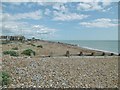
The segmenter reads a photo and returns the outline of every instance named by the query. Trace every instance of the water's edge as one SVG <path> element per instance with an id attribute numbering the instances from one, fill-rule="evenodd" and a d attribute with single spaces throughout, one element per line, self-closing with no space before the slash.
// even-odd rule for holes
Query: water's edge
<path id="1" fill-rule="evenodd" d="M 83 48 L 91 50 L 100 51 L 108 53 L 113 53 L 117 55 L 120 53 L 110 51 L 98 49 L 87 47 L 81 47 Z"/>
<path id="2" fill-rule="evenodd" d="M 54 42 L 61 42 L 61 43 L 65 43 L 65 44 L 77 45 L 78 47 L 80 47 L 80 48 L 84 48 L 84 49 L 96 50 L 96 51 L 102 51 L 102 52 L 106 52 L 106 53 L 113 53 L 118 55 L 119 54 L 119 51 L 115 51 L 114 50 L 112 51 L 112 50 L 106 50 L 106 49 L 98 49 L 98 48 L 95 48 L 95 47 L 93 48 L 93 47 L 88 46 L 91 44 L 91 42 L 94 42 L 95 43 L 96 41 L 82 41 L 82 42 L 87 42 L 89 45 L 87 46 L 87 45 L 82 45 L 80 44 L 81 43 L 81 41 L 75 40 L 74 41 L 73 40 L 54 40 Z M 108 46 L 109 46 L 109 43 L 111 44 L 110 42 L 113 42 L 113 43 L 116 42 L 116 44 L 113 44 L 113 45 L 117 46 L 117 47 L 114 48 L 116 50 L 117 49 L 118 50 L 118 41 L 114 41 L 114 40 L 108 41 L 108 44 L 107 41 L 103 41 L 103 42 L 105 42 L 105 45 L 107 43 Z M 97 42 L 102 42 L 102 41 L 97 41 Z M 109 48 L 113 48 L 113 47 L 109 47 Z M 89 42 L 90 42 L 90 43 Z M 120 42 L 119 42 L 120 43 Z M 105 47 L 104 47 L 105 48 Z M 108 49 L 108 48 L 107 48 Z"/>

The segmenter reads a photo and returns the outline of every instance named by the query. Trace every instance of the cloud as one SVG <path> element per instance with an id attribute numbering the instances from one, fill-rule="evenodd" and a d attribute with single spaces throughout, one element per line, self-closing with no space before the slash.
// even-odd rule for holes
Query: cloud
<path id="1" fill-rule="evenodd" d="M 34 2 L 5 2 L 5 3 L 2 3 L 2 7 L 7 8 L 9 7 L 10 9 L 12 9 L 12 10 L 19 10 L 19 9 L 23 9 L 26 8 L 26 9 L 34 8 L 38 4 Z M 21 7 L 21 6 L 23 6 Z M 7 3 L 7 4 L 6 4 Z"/>
<path id="2" fill-rule="evenodd" d="M 6 3 L 2 3 L 2 8 L 5 9 L 10 8 L 8 9 L 16 10 L 22 8 L 24 8 L 20 6 L 24 3 L 22 2 L 4 2 Z"/>
<path id="3" fill-rule="evenodd" d="M 98 11 L 104 11 L 108 8 L 105 8 L 111 4 L 111 2 L 109 1 L 105 1 L 100 3 L 100 1 L 98 0 L 96 2 L 92 1 L 94 2 L 80 2 L 77 6 L 77 10 L 91 11 L 97 10 Z"/>
<path id="4" fill-rule="evenodd" d="M 2 2 L 90 2 L 95 1 L 95 2 L 99 1 L 103 2 L 104 1 L 111 1 L 118 2 L 120 0 L 2 0 Z"/>
<path id="5" fill-rule="evenodd" d="M 44 15 L 45 14 L 46 15 L 50 15 L 51 11 L 50 9 L 45 9 Z"/>
<path id="6" fill-rule="evenodd" d="M 54 34 L 56 31 L 56 29 L 51 28 L 41 25 L 33 25 L 26 22 L 11 21 L 6 21 L 2 23 L 4 24 L 0 27 L 2 27 L 2 34 L 5 35 L 23 35 L 27 37 L 36 36 L 41 37 L 43 35 L 49 36 Z"/>
<path id="7" fill-rule="evenodd" d="M 5 19 L 11 20 L 15 20 L 28 19 L 38 20 L 42 18 L 41 10 L 36 10 L 38 11 L 24 13 L 20 13 L 14 14 L 4 13 L 2 14 L 3 20 L 7 20 Z"/>
<path id="8" fill-rule="evenodd" d="M 28 21 L 28 19 L 31 20 L 39 20 L 43 17 L 42 12 L 42 10 L 38 9 L 40 10 L 32 11 L 33 12 L 18 13 L 13 14 L 9 13 L 5 12 L 7 13 L 0 13 L 0 16 L 3 18 L 0 18 L 2 22 L 2 26 L 1 24 L 0 26 L 2 29 L 2 34 L 5 35 L 23 35 L 29 38 L 32 36 L 38 37 L 39 38 L 44 37 L 42 38 L 46 37 L 50 37 L 55 35 L 54 34 L 56 31 L 56 29 L 50 28 L 46 26 L 37 24 L 38 25 L 35 25 Z M 43 12 L 47 15 L 50 14 L 50 10 L 48 9 L 47 8 L 45 12 Z M 27 2 L 26 5 L 28 5 Z"/>
<path id="9" fill-rule="evenodd" d="M 2 34 L 9 35 L 10 35 L 14 34 L 12 35 L 16 34 L 15 35 L 20 34 L 24 33 L 22 32 L 24 29 L 24 32 L 26 32 L 27 26 L 28 26 L 26 22 L 22 22 L 12 21 L 4 21 L 2 24 Z"/>
<path id="10" fill-rule="evenodd" d="M 56 29 L 52 29 L 44 26 L 42 25 L 33 25 L 32 28 L 34 31 L 35 29 L 38 34 L 51 34 L 55 33 Z"/>
<path id="11" fill-rule="evenodd" d="M 105 7 L 110 5 L 112 1 L 110 0 L 102 0 L 102 5 Z M 100 3 L 100 0 L 99 1 Z"/>
<path id="12" fill-rule="evenodd" d="M 80 20 L 88 17 L 89 15 L 80 14 L 74 13 L 68 13 L 67 14 L 65 13 L 56 12 L 55 10 L 54 15 L 55 15 L 53 19 L 53 20 L 58 21 L 67 21 L 76 20 Z"/>
<path id="13" fill-rule="evenodd" d="M 65 7 L 67 6 L 63 3 L 58 2 L 60 3 L 54 3 L 53 8 L 54 9 L 59 11 L 63 11 L 63 12 L 67 11 L 68 8 Z"/>
<path id="14" fill-rule="evenodd" d="M 86 27 L 92 27 L 103 28 L 107 28 L 114 27 L 118 26 L 117 21 L 116 19 L 102 18 L 98 19 L 97 19 L 93 21 L 87 22 L 82 22 L 78 24 L 85 26 Z"/>

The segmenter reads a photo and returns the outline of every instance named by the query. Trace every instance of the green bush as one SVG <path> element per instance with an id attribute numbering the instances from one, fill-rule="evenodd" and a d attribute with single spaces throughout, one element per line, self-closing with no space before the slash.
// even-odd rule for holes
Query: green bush
<path id="1" fill-rule="evenodd" d="M 41 45 L 36 46 L 42 48 L 44 47 Z"/>
<path id="2" fill-rule="evenodd" d="M 6 55 L 10 54 L 10 56 L 19 56 L 17 52 L 13 51 L 3 51 L 3 54 Z"/>
<path id="3" fill-rule="evenodd" d="M 12 50 L 18 50 L 18 47 L 14 47 L 16 48 L 12 48 Z"/>
<path id="4" fill-rule="evenodd" d="M 30 49 L 26 49 L 28 50 L 24 50 L 21 54 L 28 55 L 26 56 L 31 56 L 31 54 L 32 52 L 35 57 L 35 51 L 34 51 Z"/>
<path id="5" fill-rule="evenodd" d="M 3 71 L 2 74 L 2 86 L 7 85 L 11 84 L 10 83 L 10 76 L 7 72 Z"/>

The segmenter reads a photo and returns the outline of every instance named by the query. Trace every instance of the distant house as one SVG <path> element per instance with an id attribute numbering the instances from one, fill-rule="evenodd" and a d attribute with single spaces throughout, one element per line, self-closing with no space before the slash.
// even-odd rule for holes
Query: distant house
<path id="1" fill-rule="evenodd" d="M 0 36 L 0 40 L 13 41 L 24 41 L 25 39 L 25 37 L 23 36 Z"/>

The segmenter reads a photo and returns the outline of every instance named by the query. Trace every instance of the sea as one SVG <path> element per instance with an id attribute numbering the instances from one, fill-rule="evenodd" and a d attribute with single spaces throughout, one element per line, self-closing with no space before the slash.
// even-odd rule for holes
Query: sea
<path id="1" fill-rule="evenodd" d="M 59 42 L 71 44 L 76 45 L 83 48 L 88 48 L 89 49 L 101 51 L 108 52 L 116 53 L 116 54 L 120 53 L 120 49 L 118 48 L 120 48 L 119 44 L 120 46 L 120 41 L 114 40 L 55 40 L 55 42 Z"/>

